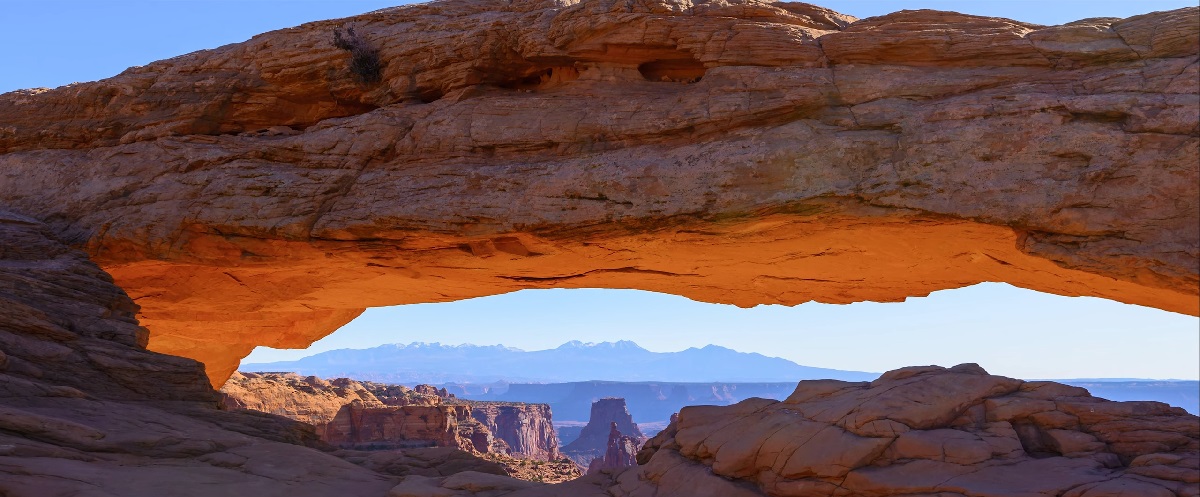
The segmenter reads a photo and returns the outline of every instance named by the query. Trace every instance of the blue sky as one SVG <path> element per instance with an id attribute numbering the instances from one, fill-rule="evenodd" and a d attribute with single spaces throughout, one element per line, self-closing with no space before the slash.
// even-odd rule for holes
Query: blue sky
<path id="1" fill-rule="evenodd" d="M 786 358 L 806 365 L 877 372 L 905 365 L 977 362 L 994 373 L 1029 378 L 1127 377 L 1200 379 L 1200 319 L 1092 298 L 1067 298 L 1041 294 L 1001 284 L 986 284 L 891 304 L 864 303 L 842 306 L 807 304 L 794 307 L 766 306 L 748 309 L 698 303 L 674 296 L 623 290 L 564 290 L 530 291 L 447 304 L 427 304 L 369 310 L 364 316 L 305 351 L 258 350 L 247 360 L 264 361 L 291 359 L 323 350 L 397 342 L 428 341 L 508 345 L 531 350 L 554 347 L 568 340 L 598 341 L 631 339 L 652 350 L 669 351 L 710 344 Z M 0 2 L 0 92 L 29 87 L 51 87 L 112 76 L 131 66 L 244 40 L 259 33 L 316 20 L 348 16 L 400 4 L 394 1 L 356 0 L 296 1 L 292 0 L 26 1 Z M 826 0 L 818 4 L 862 18 L 904 9 L 928 8 L 1004 17 L 1041 24 L 1058 24 L 1088 17 L 1120 17 L 1197 5 L 1193 0 L 1086 1 Z"/>
<path id="2" fill-rule="evenodd" d="M 1044 294 L 999 283 L 988 283 L 962 289 L 942 291 L 901 303 L 807 304 L 791 307 L 772 305 L 748 309 L 696 302 L 678 296 L 631 290 L 532 290 L 449 303 L 376 308 L 304 351 L 259 348 L 246 362 L 288 360 L 339 348 L 363 348 L 384 343 L 419 341 L 449 343 L 502 344 L 529 350 L 551 349 L 571 339 L 589 342 L 632 340 L 652 351 L 674 351 L 711 344 L 788 359 L 804 365 L 859 371 L 880 371 L 913 365 L 977 362 L 993 373 L 1026 378 L 1124 377 L 1198 379 L 1200 372 L 1200 321 L 1193 317 L 1095 298 L 1070 298 Z"/>

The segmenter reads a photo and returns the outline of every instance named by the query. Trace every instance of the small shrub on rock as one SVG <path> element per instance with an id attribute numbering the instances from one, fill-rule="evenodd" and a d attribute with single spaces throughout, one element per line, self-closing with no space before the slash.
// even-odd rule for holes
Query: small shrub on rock
<path id="1" fill-rule="evenodd" d="M 379 57 L 379 51 L 356 33 L 352 27 L 346 27 L 344 33 L 339 27 L 333 30 L 334 38 L 333 43 L 335 47 L 348 51 L 351 55 L 350 70 L 359 82 L 365 84 L 377 83 L 381 78 L 382 64 Z"/>

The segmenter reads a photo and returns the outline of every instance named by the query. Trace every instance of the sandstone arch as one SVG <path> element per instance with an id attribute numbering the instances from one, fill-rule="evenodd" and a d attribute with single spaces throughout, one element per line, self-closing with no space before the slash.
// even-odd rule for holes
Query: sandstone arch
<path id="1" fill-rule="evenodd" d="M 213 383 L 221 383 L 255 344 L 296 348 L 323 336 L 371 306 L 459 299 L 526 288 L 559 287 L 638 288 L 739 305 L 890 300 L 991 280 L 1063 295 L 1090 295 L 1200 315 L 1200 122 L 1197 8 L 1051 27 L 941 12 L 909 11 L 861 21 L 805 4 L 742 2 L 514 2 L 508 5 L 462 0 L 390 9 L 344 21 L 319 22 L 140 67 L 100 82 L 0 95 L 0 206 L 43 221 L 90 253 L 141 306 L 152 349 L 202 360 Z M 347 71 L 348 56 L 331 43 L 332 29 L 347 22 L 379 49 L 385 64 L 380 84 L 365 85 Z M 647 81 L 647 67 L 684 71 L 688 85 Z"/>

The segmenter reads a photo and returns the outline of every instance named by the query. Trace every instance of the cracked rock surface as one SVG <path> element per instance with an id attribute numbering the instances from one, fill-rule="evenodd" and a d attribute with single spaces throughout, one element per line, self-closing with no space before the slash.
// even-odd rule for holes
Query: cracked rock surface
<path id="1" fill-rule="evenodd" d="M 889 371 L 873 382 L 802 381 L 787 400 L 748 399 L 732 406 L 686 406 L 672 423 L 638 452 L 638 467 L 590 475 L 562 485 L 524 489 L 490 480 L 483 495 L 511 497 L 567 496 L 590 497 L 1102 497 L 1200 496 L 1200 418 L 1158 402 L 1114 402 L 1092 397 L 1083 389 L 1050 382 L 1029 382 L 991 375 L 975 364 L 966 364 L 948 368 L 933 366 L 912 367 Z M 460 477 L 406 482 L 392 490 L 392 496 L 470 496 Z"/>
<path id="2" fill-rule="evenodd" d="M 1085 390 L 1050 382 L 1029 382 L 989 375 L 976 365 L 911 367 L 888 372 L 873 382 L 805 381 L 784 401 L 750 399 L 734 405 L 687 407 L 637 455 L 638 467 L 606 471 L 550 486 L 506 477 L 495 464 L 444 447 L 422 451 L 323 452 L 312 427 L 273 415 L 219 409 L 200 363 L 144 350 L 146 332 L 135 319 L 136 305 L 83 253 L 62 244 L 44 224 L 20 215 L 0 213 L 0 468 L 0 494 L 13 497 L 84 496 L 196 496 L 256 495 L 277 497 L 345 495 L 406 497 L 760 497 L 764 496 L 1113 497 L 1200 496 L 1200 418 L 1158 402 L 1112 402 L 1092 397 Z"/>
<path id="3" fill-rule="evenodd" d="M 0 211 L 0 495 L 15 497 L 97 496 L 101 497 L 255 495 L 276 497 L 385 494 L 398 478 L 371 471 L 311 448 L 318 443 L 312 427 L 276 416 L 217 410 L 217 398 L 199 362 L 144 350 L 146 331 L 135 320 L 136 305 L 83 252 L 62 245 L 44 225 L 28 218 Z"/>
<path id="4" fill-rule="evenodd" d="M 135 67 L 105 81 L 0 94 L 0 206 L 47 223 L 59 238 L 84 248 L 140 306 L 152 350 L 198 359 L 219 386 L 255 346 L 303 347 L 349 321 L 366 307 L 454 300 L 530 288 L 571 287 L 637 288 L 738 305 L 897 300 L 991 280 L 1062 295 L 1090 295 L 1191 314 L 1200 314 L 1200 76 L 1197 8 L 1048 26 L 922 9 L 859 20 L 808 4 L 758 1 L 446 0 L 270 32 L 240 43 Z M 378 79 L 355 76 L 352 54 L 333 43 L 337 27 L 348 27 L 380 58 Z"/>

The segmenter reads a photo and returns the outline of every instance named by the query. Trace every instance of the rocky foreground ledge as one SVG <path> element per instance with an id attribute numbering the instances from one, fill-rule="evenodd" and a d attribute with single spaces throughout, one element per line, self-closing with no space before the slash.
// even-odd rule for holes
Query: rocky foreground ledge
<path id="1" fill-rule="evenodd" d="M 137 306 L 80 252 L 62 245 L 43 224 L 7 213 L 0 216 L 0 485 L 0 494 L 9 497 L 101 496 L 214 496 L 242 495 L 293 497 L 341 495 L 407 497 L 499 496 L 612 497 L 888 496 L 989 497 L 1156 497 L 1200 495 L 1200 418 L 1158 402 L 1112 402 L 1092 397 L 1084 390 L 1049 382 L 1027 382 L 988 374 L 975 365 L 906 368 L 886 373 L 874 382 L 806 381 L 785 401 L 751 399 L 726 407 L 688 407 L 638 454 L 639 466 L 619 472 L 603 472 L 563 484 L 547 485 L 508 478 L 498 466 L 449 449 L 333 454 L 318 441 L 312 426 L 271 415 L 220 410 L 199 362 L 145 351 L 145 332 L 132 316 Z"/>

